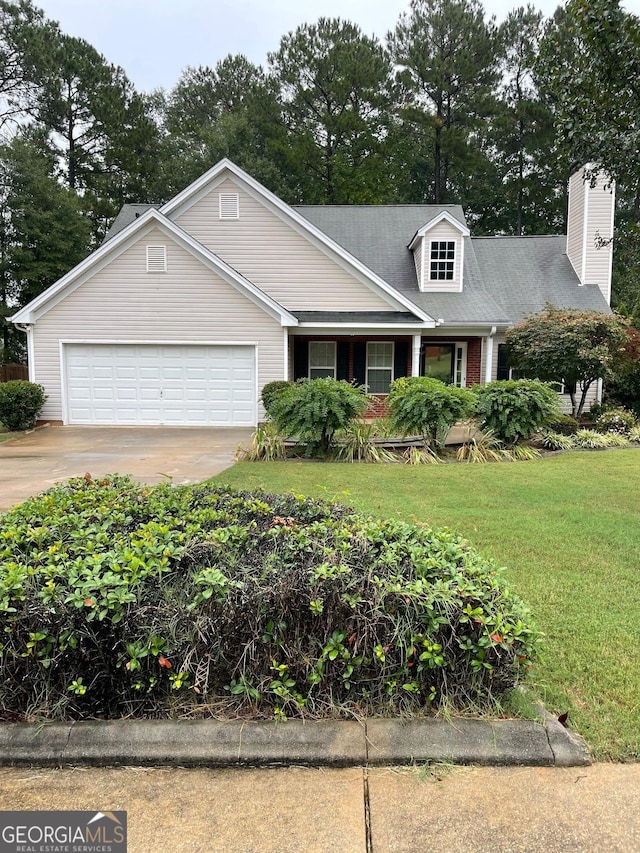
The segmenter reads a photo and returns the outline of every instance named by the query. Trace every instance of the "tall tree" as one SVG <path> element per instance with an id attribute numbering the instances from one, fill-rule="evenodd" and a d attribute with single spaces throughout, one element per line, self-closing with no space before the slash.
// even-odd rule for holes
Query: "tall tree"
<path id="1" fill-rule="evenodd" d="M 297 178 L 299 198 L 308 203 L 361 203 L 385 200 L 391 190 L 385 170 L 385 141 L 389 118 L 392 71 L 389 57 L 379 41 L 364 35 L 357 25 L 338 19 L 320 18 L 316 24 L 304 24 L 282 38 L 278 51 L 269 54 L 270 73 L 279 85 L 282 115 L 287 137 L 280 142 L 287 167 Z"/>
<path id="2" fill-rule="evenodd" d="M 36 114 L 39 125 L 48 132 L 52 144 L 60 154 L 64 179 L 69 189 L 81 194 L 94 222 L 97 238 L 104 234 L 105 222 L 124 201 L 145 201 L 155 166 L 155 150 L 158 130 L 149 116 L 146 103 L 137 93 L 121 68 L 112 65 L 86 41 L 61 34 L 52 57 L 52 69 L 47 81 L 40 90 Z"/>
<path id="3" fill-rule="evenodd" d="M 394 63 L 400 67 L 398 78 L 404 89 L 403 117 L 407 130 L 422 142 L 422 151 L 415 151 L 415 158 L 432 164 L 432 192 L 422 200 L 440 203 L 451 200 L 454 171 L 464 172 L 463 163 L 466 156 L 474 152 L 473 135 L 483 131 L 483 124 L 494 108 L 494 92 L 497 81 L 496 29 L 493 21 L 485 22 L 483 8 L 479 0 L 411 0 L 409 13 L 403 13 L 394 31 L 387 36 Z"/>
<path id="4" fill-rule="evenodd" d="M 287 186 L 278 167 L 277 159 L 268 148 L 275 134 L 282 134 L 280 116 L 275 83 L 267 79 L 261 67 L 253 65 L 244 55 L 229 55 L 212 67 L 187 68 L 169 95 L 156 94 L 164 134 L 162 175 L 158 185 L 158 197 L 167 198 L 188 184 L 223 157 L 229 157 L 275 192 L 287 196 Z"/>
<path id="5" fill-rule="evenodd" d="M 595 163 L 602 167 L 620 184 L 637 190 L 640 186 L 640 18 L 624 11 L 618 0 L 569 0 L 565 8 L 560 8 L 550 22 L 540 51 L 539 72 L 553 101 L 558 140 L 573 164 Z"/>
<path id="6" fill-rule="evenodd" d="M 61 185 L 55 176 L 56 166 L 55 158 L 42 134 L 27 131 L 14 137 L 11 143 L 0 148 L 0 313 L 2 317 L 3 360 L 8 361 L 20 358 L 22 345 L 13 326 L 6 322 L 6 318 L 39 294 L 86 255 L 90 244 L 91 223 L 82 212 L 80 199 L 73 192 Z"/>
<path id="7" fill-rule="evenodd" d="M 39 86 L 43 83 L 50 69 L 50 61 L 53 47 L 59 35 L 57 25 L 45 19 L 42 11 L 34 6 L 30 0 L 18 0 L 14 2 L 0 0 L 0 128 L 12 122 L 18 123 L 31 108 Z"/>
<path id="8" fill-rule="evenodd" d="M 501 202 L 503 223 L 496 223 L 496 230 L 518 235 L 527 234 L 551 233 L 564 227 L 564 218 L 566 174 L 553 155 L 554 145 L 553 113 L 542 98 L 535 77 L 535 65 L 543 33 L 542 14 L 530 5 L 512 10 L 499 30 L 502 45 L 500 107 L 493 123 L 492 135 L 496 148 L 496 159 L 502 185 Z"/>

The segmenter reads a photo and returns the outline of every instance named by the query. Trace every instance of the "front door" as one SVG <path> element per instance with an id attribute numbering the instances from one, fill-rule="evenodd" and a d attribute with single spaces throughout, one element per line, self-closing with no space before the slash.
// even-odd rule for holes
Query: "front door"
<path id="1" fill-rule="evenodd" d="M 466 345 L 462 343 L 425 343 L 423 346 L 421 362 L 421 375 L 437 379 L 447 384 L 454 384 L 463 388 L 466 384 L 466 361 L 465 354 Z"/>

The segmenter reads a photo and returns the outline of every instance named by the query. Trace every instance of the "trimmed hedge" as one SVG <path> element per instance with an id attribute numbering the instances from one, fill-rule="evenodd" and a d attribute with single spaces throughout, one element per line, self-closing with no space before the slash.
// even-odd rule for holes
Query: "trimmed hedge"
<path id="1" fill-rule="evenodd" d="M 143 487 L 117 475 L 94 481 L 88 476 L 58 486 L 0 516 L 0 707 L 7 718 L 82 718 L 231 712 L 265 716 L 391 713 L 446 706 L 485 705 L 518 682 L 534 658 L 537 640 L 525 607 L 505 588 L 498 569 L 453 533 L 361 516 L 344 507 L 289 495 L 238 492 L 213 485 Z"/>
<path id="2" fill-rule="evenodd" d="M 23 380 L 12 380 L 5 383 L 0 383 L 0 423 L 12 431 L 31 429 L 35 427 L 37 418 L 47 399 L 43 386 Z"/>

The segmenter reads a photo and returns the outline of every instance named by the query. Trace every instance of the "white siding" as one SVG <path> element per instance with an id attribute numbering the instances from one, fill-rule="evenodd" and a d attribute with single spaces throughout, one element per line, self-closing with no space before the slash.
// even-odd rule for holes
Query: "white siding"
<path id="1" fill-rule="evenodd" d="M 593 187 L 583 179 L 584 170 L 581 169 L 570 177 L 567 236 L 567 254 L 582 285 L 597 285 L 608 303 L 611 295 L 611 274 L 613 250 L 612 243 L 598 247 L 595 240 L 609 241 L 613 234 L 613 216 L 615 204 L 615 196 L 614 189 L 605 175 L 601 173 Z"/>
<path id="2" fill-rule="evenodd" d="M 173 219 L 177 224 L 290 311 L 301 310 L 367 311 L 394 310 L 388 301 L 375 293 L 263 204 L 230 179 L 226 179 Z M 239 192 L 239 218 L 235 220 L 219 220 L 219 195 L 224 193 Z"/>
<path id="3" fill-rule="evenodd" d="M 422 279 L 422 259 L 423 253 L 424 239 L 420 239 L 416 244 L 415 248 L 413 252 L 416 271 L 416 278 L 418 282 L 420 288 L 422 289 L 421 281 Z"/>
<path id="4" fill-rule="evenodd" d="M 584 283 L 583 276 L 583 255 L 586 195 L 582 169 L 572 175 L 569 181 L 567 230 L 567 255 L 573 267 L 581 282 Z"/>
<path id="5" fill-rule="evenodd" d="M 44 385 L 49 398 L 41 415 L 43 419 L 62 420 L 60 341 L 162 342 L 197 343 L 257 343 L 258 372 L 257 395 L 266 382 L 284 378 L 283 331 L 279 323 L 159 230 L 155 228 L 39 319 L 34 328 L 34 340 L 36 381 Z M 167 246 L 167 273 L 146 273 L 146 245 L 161 242 Z"/>
<path id="6" fill-rule="evenodd" d="M 423 279 L 420 289 L 426 292 L 462 292 L 463 238 L 459 231 L 444 220 L 425 233 L 423 240 L 423 250 L 425 254 L 423 266 Z M 445 241 L 455 241 L 454 279 L 450 280 L 441 280 L 431 281 L 429 277 L 430 273 L 430 245 L 432 240 Z"/>

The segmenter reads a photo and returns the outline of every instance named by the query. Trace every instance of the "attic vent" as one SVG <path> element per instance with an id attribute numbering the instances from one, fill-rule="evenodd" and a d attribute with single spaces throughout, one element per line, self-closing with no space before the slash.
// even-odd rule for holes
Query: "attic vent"
<path id="1" fill-rule="evenodd" d="M 239 195 L 236 193 L 219 193 L 219 213 L 220 219 L 239 219 Z"/>
<path id="2" fill-rule="evenodd" d="M 158 273 L 162 273 L 167 272 L 167 265 L 166 246 L 147 246 L 146 250 L 147 256 L 147 272 Z"/>

